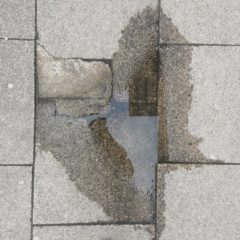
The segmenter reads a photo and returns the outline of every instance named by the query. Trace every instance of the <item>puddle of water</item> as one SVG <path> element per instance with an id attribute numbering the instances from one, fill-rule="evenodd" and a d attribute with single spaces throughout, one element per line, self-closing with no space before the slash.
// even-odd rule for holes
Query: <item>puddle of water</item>
<path id="1" fill-rule="evenodd" d="M 106 121 L 106 125 L 110 134 L 117 143 L 124 148 L 127 154 L 127 159 L 129 159 L 133 165 L 134 173 L 131 181 L 137 189 L 152 193 L 154 184 L 155 170 L 155 165 L 158 159 L 158 117 L 153 115 L 153 111 L 149 112 L 150 109 L 142 107 L 140 111 L 135 111 L 134 113 L 138 116 L 133 116 L 133 112 L 131 111 L 130 110 L 132 103 L 126 102 L 117 102 L 113 97 L 108 108 L 109 112 L 97 115 L 93 115 L 84 117 L 88 122 L 89 125 L 97 119 Z M 136 103 L 140 105 L 142 103 Z M 155 104 L 151 104 L 152 107 Z M 151 116 L 147 116 L 148 113 Z"/>
<path id="2" fill-rule="evenodd" d="M 127 153 L 127 156 L 131 161 L 134 168 L 134 173 L 132 181 L 136 187 L 140 190 L 144 190 L 148 192 L 152 192 L 155 171 L 154 170 L 155 165 L 157 162 L 157 152 L 158 148 L 157 141 L 158 134 L 157 123 L 157 117 L 149 116 L 130 116 L 128 110 L 126 110 L 118 114 L 110 115 L 107 120 L 107 124 L 109 131 L 115 140 L 124 148 Z"/>

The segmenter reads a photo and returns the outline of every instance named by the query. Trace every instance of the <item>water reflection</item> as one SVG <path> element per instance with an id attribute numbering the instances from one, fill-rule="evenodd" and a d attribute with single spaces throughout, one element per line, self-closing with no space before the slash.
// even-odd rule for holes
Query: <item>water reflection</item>
<path id="1" fill-rule="evenodd" d="M 148 108 L 142 108 L 141 111 L 134 112 L 138 116 L 133 116 L 133 112 L 131 111 L 130 110 L 132 103 L 126 102 L 117 102 L 113 97 L 109 106 L 101 114 L 97 115 L 86 116 L 85 118 L 90 125 L 97 119 L 102 120 L 107 122 L 106 126 L 113 139 L 121 146 L 123 147 L 127 154 L 127 158 L 131 161 L 134 171 L 132 182 L 137 189 L 151 193 L 153 189 L 155 172 L 154 167 L 157 162 L 158 152 L 158 118 L 155 111 L 155 116 L 153 116 L 153 112 L 149 112 Z M 151 104 L 152 107 L 155 104 Z M 139 115 L 142 113 L 143 116 Z M 148 114 L 151 116 L 146 116 Z"/>
<path id="2" fill-rule="evenodd" d="M 113 112 L 107 119 L 107 124 L 109 131 L 114 139 L 122 146 L 123 146 L 126 152 L 128 157 L 131 161 L 133 165 L 134 169 L 133 182 L 137 189 L 145 190 L 151 192 L 153 186 L 154 178 L 154 166 L 157 161 L 157 139 L 158 135 L 157 126 L 157 116 L 130 116 L 128 109 L 129 105 L 128 103 L 115 103 L 113 107 L 118 110 Z"/>

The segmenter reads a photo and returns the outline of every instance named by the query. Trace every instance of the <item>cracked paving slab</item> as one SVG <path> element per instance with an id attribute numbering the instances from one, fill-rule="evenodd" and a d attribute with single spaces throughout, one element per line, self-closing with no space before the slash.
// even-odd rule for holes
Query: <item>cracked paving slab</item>
<path id="1" fill-rule="evenodd" d="M 14 239 L 23 240 L 30 239 L 31 225 L 31 175 L 32 171 L 30 167 L 15 167 L 5 166 L 0 168 L 0 231 L 0 239 Z"/>
<path id="2" fill-rule="evenodd" d="M 66 58 L 71 57 L 78 57 L 90 59 L 111 59 L 113 54 L 118 50 L 118 41 L 121 36 L 121 31 L 127 24 L 130 18 L 147 7 L 156 8 L 158 3 L 158 0 L 124 0 L 120 1 L 116 0 L 91 0 L 93 1 L 81 0 L 77 1 L 71 0 L 63 0 L 56 4 L 55 0 L 42 0 L 38 2 L 38 10 L 37 14 L 38 24 L 39 43 L 45 47 L 50 53 L 56 57 Z"/>
<path id="3" fill-rule="evenodd" d="M 239 187 L 240 181 L 239 177 L 240 171 L 240 167 L 231 165 L 190 165 L 186 164 L 182 165 L 176 164 L 177 165 L 159 164 L 158 169 L 157 205 L 158 221 L 158 240 L 181 240 L 183 239 L 188 240 L 197 239 L 195 240 L 216 239 L 222 240 L 227 239 L 238 239 L 240 232 L 239 226 L 240 214 L 239 202 L 240 200 L 240 192 Z"/>
<path id="4" fill-rule="evenodd" d="M 126 225 L 122 226 L 112 225 L 107 226 L 74 226 L 68 227 L 70 226 L 60 227 L 43 227 L 45 228 L 37 227 L 34 228 L 34 240 L 57 240 L 61 238 L 63 240 L 124 240 L 154 240 L 154 226 L 150 225 L 142 226 L 144 225 Z"/>
<path id="5" fill-rule="evenodd" d="M 34 120 L 34 43 L 27 41 L 1 41 L 0 44 L 0 120 L 0 127 L 1 131 L 0 138 L 0 164 L 27 164 L 32 163 L 33 157 L 33 142 Z"/>
<path id="6" fill-rule="evenodd" d="M 181 35 L 185 37 L 189 43 L 212 44 L 239 44 L 240 34 L 239 23 L 240 25 L 240 16 L 239 14 L 240 0 L 231 1 L 223 0 L 224 1 L 211 0 L 213 1 L 205 0 L 200 1 L 196 0 L 161 0 L 161 6 L 168 19 L 177 27 Z M 161 43 L 186 43 L 175 35 L 169 35 L 168 29 L 162 22 L 163 14 L 160 17 L 160 33 Z"/>

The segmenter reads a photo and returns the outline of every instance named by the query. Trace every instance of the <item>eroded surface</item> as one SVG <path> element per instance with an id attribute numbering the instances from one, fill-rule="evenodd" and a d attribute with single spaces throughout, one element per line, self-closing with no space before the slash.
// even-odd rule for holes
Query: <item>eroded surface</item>
<path id="1" fill-rule="evenodd" d="M 79 59 L 62 59 L 56 58 L 50 55 L 47 50 L 42 47 L 38 44 L 37 51 L 37 61 L 38 66 L 37 70 L 38 78 L 38 93 L 39 97 L 52 98 L 87 98 L 99 100 L 103 99 L 107 102 L 111 95 L 111 88 L 112 74 L 109 66 L 103 62 L 99 62 L 93 61 L 91 62 L 83 61 Z"/>
<path id="2" fill-rule="evenodd" d="M 50 227 L 42 228 L 38 227 L 34 229 L 34 239 L 54 240 L 58 240 L 60 236 L 62 240 L 64 239 L 75 240 L 130 240 L 154 240 L 154 227 L 151 225 L 141 226 L 143 225 L 131 225 L 133 226 L 128 225 L 122 226 L 111 225 L 107 226 L 85 226 L 69 227 Z"/>

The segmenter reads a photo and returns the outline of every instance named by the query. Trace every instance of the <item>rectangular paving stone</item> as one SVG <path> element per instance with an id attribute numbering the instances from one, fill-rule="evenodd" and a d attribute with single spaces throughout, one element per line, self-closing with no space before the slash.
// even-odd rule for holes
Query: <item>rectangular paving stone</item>
<path id="1" fill-rule="evenodd" d="M 230 1 L 225 0 L 221 1 L 214 1 L 204 0 L 200 1 L 196 0 L 161 0 L 160 23 L 160 37 L 162 43 L 190 43 L 213 44 L 239 44 L 240 34 L 239 23 L 240 25 L 240 17 L 239 12 L 240 0 Z"/>
<path id="2" fill-rule="evenodd" d="M 156 9 L 158 1 L 156 0 L 124 0 L 120 1 L 116 0 L 94 0 L 90 1 L 86 0 L 81 0 L 77 1 L 73 0 L 64 0 L 60 1 L 56 4 L 56 0 L 42 0 L 38 2 L 37 11 L 39 42 L 42 45 L 55 57 L 67 57 L 96 58 L 100 59 L 105 58 L 110 59 L 114 53 L 118 50 L 118 41 L 121 36 L 121 31 L 129 22 L 130 18 L 148 7 Z"/>
<path id="3" fill-rule="evenodd" d="M 154 226 L 150 225 L 126 225 L 124 226 L 110 225 L 107 226 L 76 226 L 68 227 L 70 226 L 54 227 L 34 227 L 34 236 L 33 240 L 80 240 L 106 240 L 110 239 L 119 240 L 154 240 Z"/>
<path id="4" fill-rule="evenodd" d="M 160 161 L 181 162 L 224 162 L 239 163 L 240 159 L 240 121 L 239 108 L 240 97 L 239 93 L 240 89 L 240 68 L 239 64 L 240 56 L 240 47 L 203 46 L 202 47 L 186 46 L 166 46 L 160 48 L 161 66 L 161 74 L 160 89 L 162 89 L 164 96 L 160 105 L 160 148 L 167 150 L 160 154 Z"/>
<path id="5" fill-rule="evenodd" d="M 31 163 L 33 159 L 33 145 L 34 111 L 34 43 L 29 41 L 7 41 L 1 40 L 0 43 L 0 116 L 0 127 L 1 131 L 0 136 L 0 164 L 24 164 Z"/>
<path id="6" fill-rule="evenodd" d="M 31 232 L 31 173 L 32 171 L 30 167 L 0 167 L 0 239 L 7 239 L 30 240 Z"/>
<path id="7" fill-rule="evenodd" d="M 35 0 L 1 0 L 0 5 L 0 37 L 13 38 L 17 38 L 34 39 L 35 35 Z"/>
<path id="8" fill-rule="evenodd" d="M 240 197 L 240 191 L 239 187 L 240 181 L 240 167 L 231 165 L 190 165 L 186 164 L 182 165 L 173 165 L 161 164 L 158 168 L 157 204 L 158 208 L 157 212 L 158 226 L 157 232 L 158 234 L 157 240 L 190 240 L 194 239 L 198 240 L 215 239 L 221 240 L 230 239 L 238 239 L 240 232 L 239 224 L 240 218 L 240 209 L 239 205 Z"/>
<path id="9" fill-rule="evenodd" d="M 66 116 L 56 113 L 55 101 L 39 100 L 37 106 L 36 141 L 35 179 L 34 198 L 34 223 L 38 224 L 61 223 L 111 222 L 130 222 L 142 221 L 151 223 L 153 221 L 154 203 L 155 163 L 157 162 L 157 117 L 129 117 L 128 108 L 120 107 L 116 105 L 110 106 L 111 112 L 102 116 L 94 115 L 78 118 L 70 115 Z"/>

